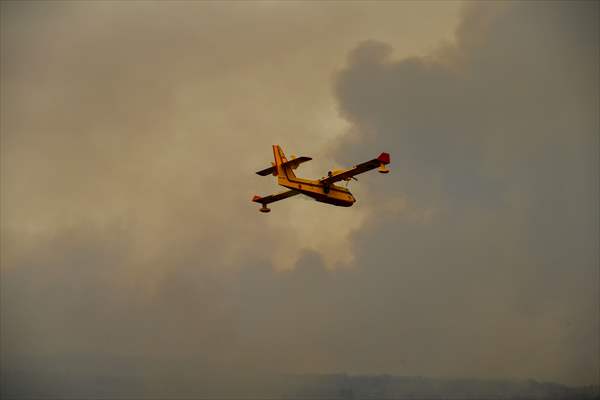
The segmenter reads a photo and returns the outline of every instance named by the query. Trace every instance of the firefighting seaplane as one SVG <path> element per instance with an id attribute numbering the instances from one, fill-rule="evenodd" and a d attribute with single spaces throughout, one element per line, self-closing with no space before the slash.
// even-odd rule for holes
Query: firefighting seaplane
<path id="1" fill-rule="evenodd" d="M 357 165 L 350 169 L 329 171 L 326 177 L 316 180 L 300 178 L 295 175 L 294 171 L 300 164 L 311 160 L 312 158 L 303 156 L 297 158 L 292 156 L 291 160 L 287 160 L 283 151 L 279 145 L 273 145 L 274 160 L 271 167 L 255 172 L 262 176 L 272 175 L 277 177 L 278 184 L 290 190 L 264 197 L 255 195 L 251 200 L 262 205 L 260 211 L 265 213 L 270 212 L 267 204 L 286 199 L 293 196 L 301 194 L 311 197 L 317 201 L 338 206 L 347 207 L 352 206 L 356 200 L 349 190 L 345 187 L 339 186 L 333 183 L 343 181 L 348 182 L 352 179 L 357 180 L 354 176 L 376 168 L 381 173 L 390 173 L 386 166 L 390 161 L 390 155 L 384 152 L 374 159 Z"/>

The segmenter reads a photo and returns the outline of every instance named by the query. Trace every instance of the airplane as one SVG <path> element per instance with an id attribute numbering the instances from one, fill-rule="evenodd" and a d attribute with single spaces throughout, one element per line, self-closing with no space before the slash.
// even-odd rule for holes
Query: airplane
<path id="1" fill-rule="evenodd" d="M 285 156 L 284 152 L 279 145 L 273 145 L 274 160 L 271 167 L 255 172 L 261 176 L 273 175 L 277 177 L 278 184 L 290 190 L 264 197 L 256 195 L 251 200 L 262 205 L 259 211 L 266 213 L 271 211 L 267 204 L 286 199 L 299 194 L 309 196 L 317 201 L 337 206 L 348 207 L 352 206 L 356 200 L 348 189 L 334 184 L 335 182 L 344 181 L 348 182 L 352 179 L 357 180 L 354 176 L 373 169 L 378 168 L 378 172 L 385 174 L 390 172 L 385 166 L 390 163 L 390 155 L 384 152 L 374 159 L 357 165 L 350 169 L 329 171 L 326 177 L 316 180 L 305 179 L 297 177 L 293 171 L 302 163 L 312 160 L 312 158 L 303 156 L 297 158 L 293 155 L 290 161 Z"/>

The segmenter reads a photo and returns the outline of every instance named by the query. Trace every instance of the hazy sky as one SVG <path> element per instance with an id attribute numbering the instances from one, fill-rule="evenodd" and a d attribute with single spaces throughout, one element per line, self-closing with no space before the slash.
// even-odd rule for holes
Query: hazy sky
<path id="1" fill-rule="evenodd" d="M 100 358 L 149 358 L 169 364 L 191 359 L 208 368 L 238 371 L 383 373 L 405 375 L 553 380 L 569 384 L 598 384 L 600 343 L 598 240 L 599 10 L 598 2 L 414 2 L 2 2 L 0 26 L 2 369 L 27 368 L 40 359 L 57 360 L 55 365 L 97 365 Z M 279 191 L 272 178 L 253 174 L 269 165 L 274 142 L 289 154 L 313 156 L 297 173 L 320 178 L 332 167 L 349 166 L 388 151 L 392 156 L 391 175 L 366 174 L 350 187 L 359 201 L 351 208 L 338 208 L 296 197 L 273 205 L 270 215 L 260 213 L 250 197 Z"/>

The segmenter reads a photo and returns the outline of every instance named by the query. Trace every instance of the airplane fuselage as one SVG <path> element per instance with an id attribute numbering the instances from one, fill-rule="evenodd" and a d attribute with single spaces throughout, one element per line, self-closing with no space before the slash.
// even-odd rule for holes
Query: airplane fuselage
<path id="1" fill-rule="evenodd" d="M 355 203 L 355 199 L 348 189 L 332 184 L 326 186 L 317 180 L 312 180 L 296 177 L 287 176 L 288 174 L 283 175 L 285 176 L 278 176 L 278 184 L 287 188 L 301 192 L 303 194 L 313 198 L 317 201 L 338 206 L 349 207 Z"/>

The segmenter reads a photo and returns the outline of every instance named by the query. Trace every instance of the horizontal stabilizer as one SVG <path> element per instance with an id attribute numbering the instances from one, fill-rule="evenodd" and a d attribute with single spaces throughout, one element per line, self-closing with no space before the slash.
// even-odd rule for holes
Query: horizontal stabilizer
<path id="1" fill-rule="evenodd" d="M 304 156 L 296 158 L 295 158 L 285 162 L 281 164 L 283 168 L 284 167 L 289 167 L 293 169 L 295 169 L 302 163 L 312 160 L 312 158 Z M 276 170 L 276 168 L 277 167 L 273 166 L 256 172 L 256 174 L 263 176 L 271 175 L 272 173 L 273 175 Z"/>
<path id="2" fill-rule="evenodd" d="M 291 169 L 296 169 L 299 165 L 299 164 L 312 160 L 312 158 L 310 157 L 302 156 L 300 157 L 294 158 L 282 164 L 283 167 L 287 166 L 293 168 Z"/>
<path id="3" fill-rule="evenodd" d="M 260 171 L 259 171 L 255 173 L 262 176 L 266 176 L 274 173 L 275 169 L 275 167 L 271 167 L 264 169 Z"/>

